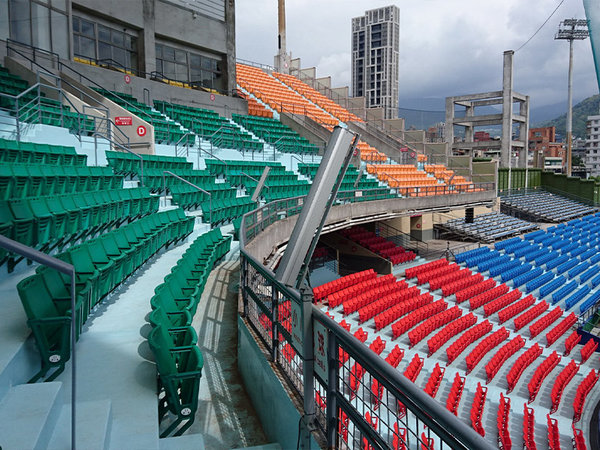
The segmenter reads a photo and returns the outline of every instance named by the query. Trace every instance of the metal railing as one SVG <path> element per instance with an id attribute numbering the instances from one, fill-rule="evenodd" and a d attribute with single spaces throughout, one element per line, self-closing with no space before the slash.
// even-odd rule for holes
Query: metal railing
<path id="1" fill-rule="evenodd" d="M 56 270 L 65 275 L 70 277 L 70 308 L 72 316 L 76 310 L 76 272 L 74 266 L 21 243 L 8 238 L 0 234 L 0 247 L 11 253 L 15 253 L 23 257 Z M 76 446 L 76 403 L 77 381 L 76 351 L 75 347 L 76 343 L 76 320 L 71 316 L 70 338 L 71 354 L 71 448 L 75 450 Z"/>
<path id="2" fill-rule="evenodd" d="M 377 225 L 379 232 L 379 236 L 383 237 L 407 249 L 415 251 L 418 254 L 429 254 L 429 245 L 425 242 L 419 239 L 401 231 L 390 225 L 380 221 Z"/>
<path id="3" fill-rule="evenodd" d="M 409 448 L 417 448 L 433 439 L 437 448 L 470 449 L 489 449 L 494 448 L 473 430 L 405 378 L 316 307 L 308 305 L 312 316 L 311 341 L 313 331 L 319 336 L 314 352 L 320 353 L 310 378 L 315 379 L 312 388 L 304 385 L 306 367 L 314 362 L 304 344 L 296 341 L 292 320 L 298 309 L 312 301 L 311 291 L 298 291 L 283 285 L 276 280 L 274 273 L 246 252 L 247 237 L 255 234 L 246 227 L 253 224 L 254 230 L 267 228 L 261 222 L 269 223 L 272 215 L 252 212 L 244 216 L 240 236 L 241 281 L 244 318 L 265 346 L 272 362 L 281 372 L 286 383 L 295 394 L 303 398 L 303 420 L 306 430 L 312 431 L 321 445 L 330 448 L 353 448 L 371 445 L 377 448 L 393 448 L 394 441 L 403 443 Z M 371 387 L 375 381 L 381 388 L 381 399 L 372 398 Z M 351 383 L 353 369 L 359 365 L 364 373 L 360 380 L 355 377 L 356 383 Z M 365 417 L 367 413 L 378 421 L 375 428 Z M 398 415 L 399 407 L 405 413 Z"/>
<path id="4" fill-rule="evenodd" d="M 163 184 L 164 202 L 166 206 L 166 202 L 167 193 L 166 186 L 166 175 L 172 176 L 203 193 L 209 197 L 209 217 L 211 229 L 213 225 L 212 220 L 212 194 L 209 192 L 201 188 L 182 177 L 170 171 L 165 170 L 162 177 L 163 179 Z"/>

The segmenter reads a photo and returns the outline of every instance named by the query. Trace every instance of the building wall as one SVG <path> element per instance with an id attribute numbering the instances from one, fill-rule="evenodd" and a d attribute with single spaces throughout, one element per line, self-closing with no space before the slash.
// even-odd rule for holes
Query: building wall
<path id="1" fill-rule="evenodd" d="M 62 0 L 0 0 L 0 40 L 10 39 L 57 53 L 61 58 L 73 60 L 75 56 L 97 62 L 110 60 L 112 65 L 149 78 L 152 72 L 158 71 L 166 78 L 186 82 L 196 82 L 205 87 L 229 93 L 236 87 L 235 74 L 235 4 L 234 0 Z"/>
<path id="2" fill-rule="evenodd" d="M 352 18 L 352 91 L 354 97 L 365 97 L 367 108 L 384 108 L 384 119 L 392 119 L 398 116 L 399 26 L 400 10 L 395 6 L 388 6 L 382 8 L 366 11 L 364 16 Z"/>
<path id="3" fill-rule="evenodd" d="M 586 152 L 585 165 L 590 171 L 590 176 L 600 176 L 600 115 L 596 115 L 594 116 L 588 116 L 586 146 Z"/>

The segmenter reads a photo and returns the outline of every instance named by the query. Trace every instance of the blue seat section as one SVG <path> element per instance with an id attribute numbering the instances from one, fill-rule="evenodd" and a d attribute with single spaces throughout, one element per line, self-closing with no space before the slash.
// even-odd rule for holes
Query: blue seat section
<path id="1" fill-rule="evenodd" d="M 543 270 L 540 268 L 535 268 L 535 269 L 522 274 L 514 278 L 513 282 L 515 287 L 521 286 L 522 285 L 538 277 L 543 274 Z"/>
<path id="2" fill-rule="evenodd" d="M 534 240 L 538 237 L 546 236 L 546 232 L 543 230 L 538 230 L 536 231 L 530 232 L 524 235 L 524 239 L 529 240 L 533 240 L 535 243 L 536 241 Z"/>
<path id="3" fill-rule="evenodd" d="M 574 290 L 577 288 L 578 284 L 576 281 L 572 281 L 564 286 L 553 294 L 552 297 L 552 303 L 554 304 L 560 301 Z"/>
<path id="4" fill-rule="evenodd" d="M 554 291 L 564 284 L 566 282 L 566 278 L 562 275 L 556 278 L 549 283 L 541 287 L 539 295 L 541 299 L 542 298 Z"/>
<path id="5" fill-rule="evenodd" d="M 561 248 L 561 252 L 563 255 L 568 254 L 579 247 L 580 244 L 577 242 L 572 242 L 567 245 Z"/>
<path id="6" fill-rule="evenodd" d="M 531 281 L 526 284 L 526 292 L 529 293 L 540 287 L 547 283 L 554 278 L 554 274 L 550 272 L 548 272 Z"/>
<path id="7" fill-rule="evenodd" d="M 600 291 L 598 291 L 593 294 L 580 305 L 580 313 L 582 314 L 585 312 L 597 303 L 600 299 Z"/>
<path id="8" fill-rule="evenodd" d="M 586 261 L 579 264 L 572 268 L 568 273 L 568 278 L 571 279 L 582 273 L 590 267 L 590 263 Z"/>
<path id="9" fill-rule="evenodd" d="M 519 275 L 524 274 L 532 269 L 532 265 L 526 262 L 525 264 L 517 266 L 502 273 L 501 278 L 502 282 L 506 282 L 513 279 Z M 540 271 L 541 273 L 541 268 Z"/>
<path id="10" fill-rule="evenodd" d="M 520 258 L 536 252 L 539 248 L 540 247 L 536 244 L 530 244 L 526 246 L 522 246 L 514 251 L 513 253 L 515 257 L 516 258 Z"/>
<path id="11" fill-rule="evenodd" d="M 538 258 L 536 258 L 535 263 L 536 266 L 541 266 L 553 260 L 559 256 L 557 252 L 551 251 L 549 253 Z"/>
<path id="12" fill-rule="evenodd" d="M 600 275 L 596 275 L 592 280 L 591 283 L 593 287 L 598 287 L 596 286 L 600 285 Z"/>
<path id="13" fill-rule="evenodd" d="M 566 300 L 565 305 L 566 310 L 569 310 L 571 308 L 580 301 L 587 295 L 588 295 L 591 290 L 591 288 L 587 285 L 580 288 L 572 295 Z"/>
<path id="14" fill-rule="evenodd" d="M 587 246 L 584 244 L 580 242 L 578 247 L 574 249 L 570 252 L 570 256 L 573 258 L 582 254 L 588 250 Z"/>
<path id="15" fill-rule="evenodd" d="M 569 259 L 568 255 L 563 255 L 559 257 L 547 262 L 546 265 L 546 270 L 551 270 L 560 265 L 567 262 Z"/>
<path id="16" fill-rule="evenodd" d="M 600 266 L 595 265 L 591 267 L 585 272 L 580 276 L 580 283 L 582 283 L 586 282 L 591 278 L 600 272 Z"/>
<path id="17" fill-rule="evenodd" d="M 591 264 L 595 264 L 599 262 L 600 262 L 600 253 L 598 253 L 596 254 L 590 258 L 590 262 Z"/>
<path id="18" fill-rule="evenodd" d="M 510 257 L 501 254 L 493 250 L 491 257 L 485 261 L 481 262 L 478 266 L 478 272 L 485 272 L 495 265 L 499 264 L 503 262 L 507 262 L 510 261 Z"/>
<path id="19" fill-rule="evenodd" d="M 496 243 L 493 247 L 497 250 L 501 250 L 506 249 L 506 247 L 511 245 L 522 241 L 520 237 L 516 237 L 514 238 L 509 239 Z"/>
<path id="20" fill-rule="evenodd" d="M 546 247 L 545 247 L 532 252 L 531 252 L 526 255 L 525 254 L 525 259 L 527 262 L 531 262 L 536 260 L 541 257 L 550 253 L 550 249 Z"/>
<path id="21" fill-rule="evenodd" d="M 570 241 L 569 240 L 559 239 L 551 245 L 552 249 L 554 250 L 558 250 L 570 245 Z"/>
<path id="22" fill-rule="evenodd" d="M 575 259 L 568 259 L 567 261 L 561 264 L 557 267 L 557 274 L 561 274 L 571 269 L 577 265 L 579 260 Z"/>
<path id="23" fill-rule="evenodd" d="M 504 249 L 506 254 L 511 254 L 518 250 L 522 249 L 527 248 L 532 245 L 532 244 L 527 241 L 519 240 L 519 242 L 512 243 L 505 247 Z"/>
<path id="24" fill-rule="evenodd" d="M 490 248 L 488 247 L 481 247 L 479 248 L 470 250 L 460 253 L 459 254 L 455 256 L 455 262 L 460 264 L 460 263 L 464 262 L 468 259 L 475 256 L 484 255 L 490 252 Z"/>
<path id="25" fill-rule="evenodd" d="M 592 248 L 587 249 L 579 255 L 580 260 L 583 261 L 584 261 L 594 256 L 598 251 L 597 249 L 592 247 Z"/>
<path id="26" fill-rule="evenodd" d="M 500 264 L 490 267 L 490 276 L 494 277 L 510 269 L 518 266 L 521 265 L 521 261 L 512 259 L 511 259 L 506 262 L 503 262 Z"/>

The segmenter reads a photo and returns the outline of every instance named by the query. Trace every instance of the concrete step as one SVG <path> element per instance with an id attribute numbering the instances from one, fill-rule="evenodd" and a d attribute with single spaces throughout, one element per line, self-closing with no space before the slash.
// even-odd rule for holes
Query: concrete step
<path id="1" fill-rule="evenodd" d="M 181 436 L 165 438 L 159 440 L 159 450 L 203 450 L 207 448 L 205 444 L 204 436 L 201 434 L 185 434 Z"/>
<path id="2" fill-rule="evenodd" d="M 100 400 L 96 401 L 90 401 L 78 402 L 76 406 L 76 447 L 81 449 L 92 450 L 104 450 L 108 449 L 110 431 L 112 424 L 112 410 L 111 401 L 107 400 Z M 65 450 L 71 448 L 71 405 L 67 404 L 62 407 L 54 432 L 48 446 L 48 450 Z"/>
<path id="3" fill-rule="evenodd" d="M 58 399 L 63 384 L 59 382 L 49 382 L 47 383 L 25 384 L 12 387 L 0 403 L 0 442 L 4 450 L 44 449 L 50 440 L 60 413 L 60 403 Z"/>

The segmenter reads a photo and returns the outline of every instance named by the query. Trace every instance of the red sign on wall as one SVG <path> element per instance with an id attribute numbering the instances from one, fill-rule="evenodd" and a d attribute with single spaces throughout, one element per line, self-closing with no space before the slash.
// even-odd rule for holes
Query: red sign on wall
<path id="1" fill-rule="evenodd" d="M 115 124 L 118 126 L 131 126 L 132 124 L 132 117 L 130 116 L 123 116 L 119 117 L 115 117 Z"/>
<path id="2" fill-rule="evenodd" d="M 125 74 L 124 76 L 124 80 L 126 84 L 130 84 L 131 80 L 131 78 L 129 74 Z"/>
<path id="3" fill-rule="evenodd" d="M 137 134 L 142 137 L 146 135 L 146 131 L 147 131 L 145 126 L 141 125 L 137 127 Z"/>

